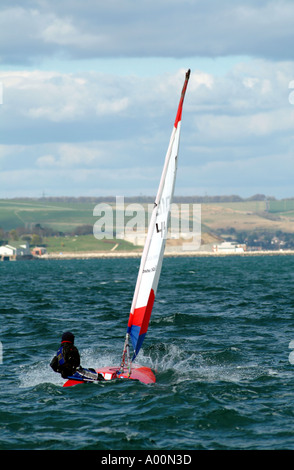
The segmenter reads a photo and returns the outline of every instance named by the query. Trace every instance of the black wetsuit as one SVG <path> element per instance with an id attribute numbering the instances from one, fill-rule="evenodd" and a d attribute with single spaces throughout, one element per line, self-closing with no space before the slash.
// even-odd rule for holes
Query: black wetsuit
<path id="1" fill-rule="evenodd" d="M 72 376 L 75 372 L 80 366 L 80 355 L 78 350 L 71 342 L 63 341 L 59 349 L 50 364 L 51 368 L 56 372 L 60 373 L 63 378 L 67 378 L 68 376 Z"/>

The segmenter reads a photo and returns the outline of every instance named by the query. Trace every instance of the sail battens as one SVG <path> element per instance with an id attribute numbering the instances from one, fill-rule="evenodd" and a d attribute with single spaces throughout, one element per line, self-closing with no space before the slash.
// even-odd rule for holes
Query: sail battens
<path id="1" fill-rule="evenodd" d="M 177 166 L 177 160 L 180 136 L 182 111 L 185 94 L 190 74 L 190 69 L 186 74 L 174 125 L 166 154 L 162 173 L 154 205 L 143 251 L 129 318 L 127 332 L 130 336 L 134 352 L 132 360 L 134 360 L 140 349 L 147 332 L 157 289 L 163 258 L 166 241 L 175 182 Z"/>

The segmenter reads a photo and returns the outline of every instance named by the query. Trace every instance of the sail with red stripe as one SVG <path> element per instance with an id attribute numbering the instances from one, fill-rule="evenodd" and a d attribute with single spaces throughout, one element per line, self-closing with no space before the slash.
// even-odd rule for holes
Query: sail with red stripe
<path id="1" fill-rule="evenodd" d="M 161 270 L 168 229 L 170 214 L 175 182 L 177 166 L 177 160 L 180 136 L 181 122 L 183 104 L 190 74 L 190 70 L 187 71 L 183 87 L 174 125 L 166 155 L 160 182 L 151 217 L 142 256 L 128 322 L 127 333 L 122 363 L 123 364 L 125 360 L 126 345 L 129 346 L 129 339 L 130 337 L 133 349 L 133 354 L 132 361 L 136 357 L 141 347 L 148 329 L 149 323 L 154 302 Z"/>

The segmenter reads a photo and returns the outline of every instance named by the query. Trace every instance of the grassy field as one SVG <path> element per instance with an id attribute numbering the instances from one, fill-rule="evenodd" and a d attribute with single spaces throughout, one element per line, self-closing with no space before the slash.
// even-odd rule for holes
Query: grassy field
<path id="1" fill-rule="evenodd" d="M 292 199 L 285 200 L 273 201 L 269 201 L 269 212 L 273 213 L 277 212 L 278 213 L 285 213 L 294 212 L 294 200 Z"/>
<path id="2" fill-rule="evenodd" d="M 261 201 L 251 201 L 247 203 L 236 203 L 202 204 L 202 223 L 208 228 L 213 231 L 225 231 L 232 228 L 238 231 L 270 231 L 275 232 L 279 230 L 283 232 L 294 233 L 294 211 L 280 211 L 270 212 L 265 210 L 265 203 Z"/>
<path id="3" fill-rule="evenodd" d="M 83 251 L 87 252 L 104 251 L 134 251 L 134 246 L 126 241 L 122 240 L 98 240 L 92 235 L 83 235 L 85 236 L 74 237 L 70 236 L 62 237 L 44 237 L 43 242 L 48 252 L 62 253 L 75 252 L 79 252 Z"/>
<path id="4" fill-rule="evenodd" d="M 60 231 L 70 231 L 77 226 L 86 224 L 93 225 L 96 219 L 93 215 L 94 204 L 86 203 L 66 203 L 62 202 L 48 203 L 36 200 L 28 201 L 6 200 L 0 200 L 0 227 L 6 231 L 20 227 L 30 228 L 37 223 L 54 229 Z"/>

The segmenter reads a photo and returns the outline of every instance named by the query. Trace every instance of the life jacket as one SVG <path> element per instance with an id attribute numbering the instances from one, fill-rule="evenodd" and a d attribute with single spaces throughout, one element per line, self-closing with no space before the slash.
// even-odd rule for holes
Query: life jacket
<path id="1" fill-rule="evenodd" d="M 65 362 L 66 362 L 63 354 L 63 346 L 61 346 L 58 350 L 56 354 L 58 361 L 58 365 L 60 366 L 64 366 Z"/>
<path id="2" fill-rule="evenodd" d="M 66 378 L 68 375 L 72 375 L 80 365 L 80 358 L 79 353 L 77 349 L 71 342 L 63 341 L 61 344 L 54 357 L 55 358 L 55 363 L 53 359 L 51 367 L 52 367 L 55 372 L 61 373 L 62 377 Z"/>

